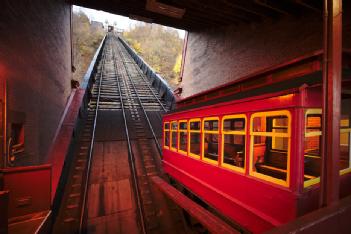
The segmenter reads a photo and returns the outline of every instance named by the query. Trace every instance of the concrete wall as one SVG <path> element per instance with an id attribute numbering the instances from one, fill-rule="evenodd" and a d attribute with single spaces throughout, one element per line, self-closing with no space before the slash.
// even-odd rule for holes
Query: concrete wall
<path id="1" fill-rule="evenodd" d="M 18 160 L 17 165 L 38 164 L 44 159 L 57 127 L 71 90 L 70 82 L 71 78 L 70 10 L 69 1 L 61 0 L 2 0 L 0 14 L 0 64 L 4 69 L 1 79 L 5 78 L 8 82 L 8 123 L 24 121 L 25 143 L 25 154 Z"/>
<path id="2" fill-rule="evenodd" d="M 287 17 L 274 21 L 266 21 L 258 24 L 233 26 L 205 30 L 200 32 L 189 32 L 187 51 L 185 62 L 183 79 L 181 86 L 183 89 L 182 97 L 187 97 L 205 90 L 215 87 L 251 74 L 255 72 L 312 52 L 322 48 L 322 44 L 323 26 L 321 17 L 311 16 L 307 16 L 299 18 Z M 348 31 L 344 39 L 348 38 L 348 48 L 351 48 L 350 43 L 351 39 L 350 32 L 350 15 L 344 17 L 344 22 Z"/>

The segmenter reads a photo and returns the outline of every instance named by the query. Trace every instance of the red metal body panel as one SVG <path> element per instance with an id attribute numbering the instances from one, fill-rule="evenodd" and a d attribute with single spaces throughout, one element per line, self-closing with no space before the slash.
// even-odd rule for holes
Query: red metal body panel
<path id="1" fill-rule="evenodd" d="M 193 158 L 168 149 L 163 149 L 163 164 L 166 172 L 193 192 L 222 213 L 249 230 L 255 233 L 259 233 L 292 220 L 314 208 L 313 201 L 318 200 L 318 185 L 305 190 L 303 186 L 303 170 L 304 156 L 301 142 L 304 138 L 304 108 L 321 107 L 321 86 L 312 87 L 290 90 L 273 94 L 264 95 L 188 110 L 165 115 L 163 121 L 168 122 L 176 120 L 188 120 L 192 118 L 200 118 L 216 116 L 220 118 L 220 123 L 223 115 L 246 114 L 248 123 L 252 113 L 279 110 L 288 110 L 291 115 L 291 136 L 290 159 L 290 182 L 288 187 L 281 186 L 249 175 L 250 128 L 246 129 L 246 169 L 245 174 L 228 169 Z M 313 204 L 306 209 L 302 206 Z M 222 153 L 219 149 L 219 158 Z M 347 174 L 345 177 L 350 178 Z"/>
<path id="2" fill-rule="evenodd" d="M 9 168 L 0 170 L 3 175 L 4 186 L 3 189 L 10 191 L 9 195 L 8 210 L 8 218 L 11 218 L 25 215 L 37 212 L 49 210 L 51 206 L 51 165 L 41 165 L 39 166 L 33 166 Z"/>
<path id="3" fill-rule="evenodd" d="M 202 199 L 245 228 L 254 232 L 261 232 L 288 221 L 295 217 L 295 208 L 294 201 L 296 198 L 286 190 L 270 186 L 270 185 L 238 174 L 185 156 L 181 156 L 172 152 L 164 160 L 164 168 L 167 173 L 182 183 Z M 260 210 L 262 209 L 274 211 L 268 215 Z M 278 219 L 272 217 L 279 217 L 279 210 L 283 216 Z"/>

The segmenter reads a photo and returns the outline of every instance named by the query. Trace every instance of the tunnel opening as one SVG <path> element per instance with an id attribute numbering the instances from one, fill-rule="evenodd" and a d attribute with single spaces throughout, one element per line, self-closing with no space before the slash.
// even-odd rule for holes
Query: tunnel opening
<path id="1" fill-rule="evenodd" d="M 0 229 L 11 232 L 25 231 L 22 220 L 30 220 L 30 228 L 58 233 L 75 231 L 82 232 L 105 231 L 110 228 L 124 232 L 146 233 L 158 230 L 181 233 L 193 225 L 198 232 L 278 232 L 318 230 L 348 232 L 351 187 L 350 124 L 350 2 L 345 0 L 305 1 L 248 0 L 244 1 L 209 1 L 141 0 L 110 2 L 86 0 L 44 2 L 33 0 L 31 6 L 16 0 L 4 2 L 4 10 L 0 14 L 1 25 L 0 40 L 1 157 L 0 168 L 0 203 L 9 209 L 0 213 Z M 104 17 L 98 20 L 84 11 L 98 9 L 141 21 L 122 29 L 120 21 Z M 183 37 L 175 30 L 160 25 L 166 25 L 186 30 Z M 338 225 L 327 225 L 337 219 Z"/>
<path id="2" fill-rule="evenodd" d="M 72 42 L 74 66 L 76 70 L 73 79 L 81 83 L 85 72 L 94 53 L 103 37 L 103 32 L 113 32 L 125 40 L 144 61 L 157 73 L 165 80 L 172 90 L 176 90 L 181 79 L 185 53 L 184 43 L 187 32 L 183 30 L 160 25 L 149 22 L 137 17 L 127 17 L 111 14 L 103 11 L 99 11 L 78 6 L 73 6 L 72 17 L 72 29 L 73 35 Z"/>

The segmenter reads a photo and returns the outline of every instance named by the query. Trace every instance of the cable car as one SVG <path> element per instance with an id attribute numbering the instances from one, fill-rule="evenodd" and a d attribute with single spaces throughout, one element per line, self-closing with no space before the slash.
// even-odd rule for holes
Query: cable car
<path id="1" fill-rule="evenodd" d="M 257 95 L 249 95 L 235 94 L 243 98 L 222 97 L 212 98 L 211 93 L 221 94 L 229 86 L 224 86 L 183 102 L 180 108 L 163 116 L 163 168 L 172 179 L 190 191 L 219 213 L 250 232 L 259 233 L 288 222 L 300 216 L 318 208 L 321 159 L 322 113 L 322 92 L 320 67 L 315 71 L 306 73 L 304 79 L 297 71 L 296 76 L 285 83 L 288 88 L 273 92 L 266 86 L 254 90 Z M 351 194 L 351 124 L 351 77 L 346 75 L 343 82 L 342 105 L 342 117 L 340 121 L 340 196 L 344 197 Z M 271 77 L 279 71 L 269 71 Z M 280 79 L 278 85 L 283 86 Z"/>

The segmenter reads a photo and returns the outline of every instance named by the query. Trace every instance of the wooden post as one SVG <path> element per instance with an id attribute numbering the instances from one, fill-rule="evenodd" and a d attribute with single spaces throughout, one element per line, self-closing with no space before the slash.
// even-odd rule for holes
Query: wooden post
<path id="1" fill-rule="evenodd" d="M 6 165 L 6 116 L 6 90 L 6 80 L 2 73 L 1 75 L 0 73 L 0 168 L 4 168 Z"/>
<path id="2" fill-rule="evenodd" d="M 324 56 L 323 79 L 323 112 L 322 147 L 321 190 L 320 197 L 320 206 L 326 206 L 331 205 L 339 199 L 339 166 L 340 144 L 340 123 L 341 101 L 342 60 L 342 0 L 324 0 Z"/>

